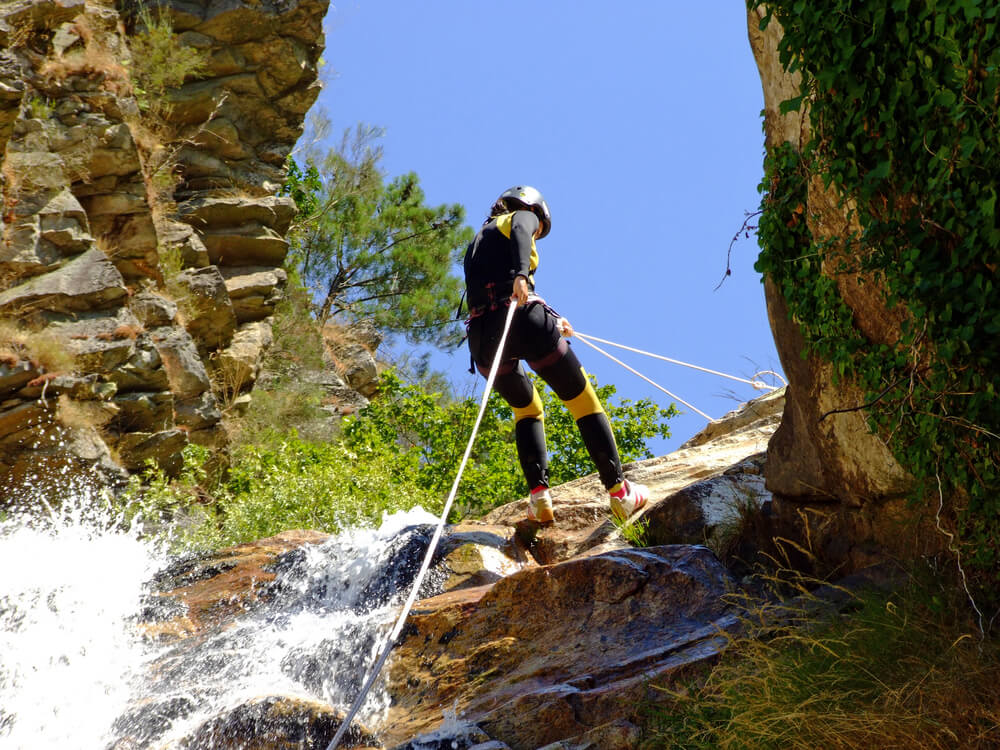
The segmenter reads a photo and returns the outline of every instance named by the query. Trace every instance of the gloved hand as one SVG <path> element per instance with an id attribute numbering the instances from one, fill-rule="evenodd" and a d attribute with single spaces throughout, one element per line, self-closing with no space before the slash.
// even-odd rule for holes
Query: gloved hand
<path id="1" fill-rule="evenodd" d="M 567 318 L 561 317 L 558 322 L 558 326 L 560 331 L 563 336 L 568 338 L 574 336 L 574 331 L 572 326 Z"/>

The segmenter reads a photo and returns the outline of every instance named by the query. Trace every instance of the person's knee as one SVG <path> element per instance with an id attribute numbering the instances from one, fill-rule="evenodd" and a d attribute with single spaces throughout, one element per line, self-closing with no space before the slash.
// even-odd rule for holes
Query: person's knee
<path id="1" fill-rule="evenodd" d="M 532 387 L 532 397 L 529 403 L 524 406 L 517 406 L 511 405 L 514 414 L 515 424 L 525 419 L 542 419 L 543 415 L 543 406 L 541 398 L 537 388 Z"/>
<path id="2" fill-rule="evenodd" d="M 584 385 L 583 389 L 577 396 L 567 399 L 562 399 L 564 404 L 576 421 L 582 418 L 593 414 L 604 413 L 603 407 L 590 380 L 586 376 L 581 366 L 581 373 L 583 373 Z"/>

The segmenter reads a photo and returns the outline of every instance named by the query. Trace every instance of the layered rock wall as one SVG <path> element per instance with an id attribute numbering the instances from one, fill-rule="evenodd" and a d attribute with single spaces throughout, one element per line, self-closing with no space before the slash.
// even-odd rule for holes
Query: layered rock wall
<path id="1" fill-rule="evenodd" d="M 270 320 L 287 278 L 281 266 L 288 248 L 285 236 L 295 212 L 292 200 L 278 195 L 285 161 L 301 131 L 304 115 L 318 94 L 317 72 L 327 0 L 178 0 L 160 5 L 104 0 L 20 0 L 0 4 L 0 141 L 3 182 L 3 235 L 0 249 L 0 485 L 9 496 L 12 483 L 31 476 L 43 461 L 137 469 L 150 457 L 173 469 L 186 442 L 220 445 L 222 412 L 253 384 L 271 335 Z M 130 42 L 147 31 L 149 20 L 169 22 L 178 46 L 199 50 L 201 70 L 154 100 L 136 84 Z M 67 450 L 67 443 L 84 440 L 89 451 Z"/>

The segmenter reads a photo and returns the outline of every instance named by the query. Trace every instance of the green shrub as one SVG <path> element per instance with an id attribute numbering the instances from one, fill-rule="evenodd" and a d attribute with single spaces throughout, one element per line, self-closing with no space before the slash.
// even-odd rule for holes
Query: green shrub
<path id="1" fill-rule="evenodd" d="M 444 495 L 450 490 L 479 408 L 478 398 L 447 402 L 441 393 L 427 393 L 418 386 L 405 384 L 392 372 L 383 373 L 378 397 L 355 418 L 344 421 L 344 442 L 361 456 L 395 455 L 411 457 L 416 485 Z M 512 410 L 496 393 L 492 393 L 456 497 L 454 517 L 482 514 L 527 493 L 514 442 Z M 645 441 L 654 436 L 670 436 L 666 421 L 676 413 L 673 406 L 662 410 L 649 400 L 612 402 L 615 386 L 595 386 L 614 431 L 623 463 L 651 457 Z M 551 484 L 560 484 L 594 472 L 594 468 L 572 416 L 540 379 L 534 379 L 544 406 Z"/>
<path id="2" fill-rule="evenodd" d="M 250 541 L 295 528 L 311 529 L 333 533 L 351 526 L 378 526 L 384 514 L 420 506 L 431 512 L 440 512 L 444 499 L 416 487 L 410 480 L 405 461 L 359 460 L 359 456 L 339 443 L 313 443 L 289 436 L 274 447 L 245 447 L 235 456 L 228 480 L 219 488 L 217 506 L 218 522 L 199 529 L 190 537 L 215 545 L 227 545 Z"/>
<path id="3" fill-rule="evenodd" d="M 204 73 L 207 65 L 206 55 L 202 51 L 184 44 L 175 36 L 170 18 L 159 6 L 153 11 L 142 3 L 138 16 L 141 29 L 130 40 L 132 55 L 131 70 L 137 98 L 141 108 L 145 110 L 154 109 L 162 110 L 164 96 L 170 90 L 183 84 L 188 77 Z"/>

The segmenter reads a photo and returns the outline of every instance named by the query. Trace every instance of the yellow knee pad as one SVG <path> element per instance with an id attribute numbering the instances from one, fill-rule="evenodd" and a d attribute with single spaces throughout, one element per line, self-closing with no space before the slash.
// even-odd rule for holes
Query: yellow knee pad
<path id="1" fill-rule="evenodd" d="M 563 402 L 575 420 L 596 413 L 603 413 L 603 408 L 589 378 L 586 378 L 586 374 L 581 366 L 581 372 L 583 372 L 586 384 L 583 391 L 577 396 L 569 400 Z"/>
<path id="2" fill-rule="evenodd" d="M 541 398 L 538 392 L 537 388 L 533 388 L 533 393 L 531 402 L 527 405 L 523 407 L 512 407 L 514 415 L 515 423 L 527 418 L 543 419 L 543 407 Z"/>

